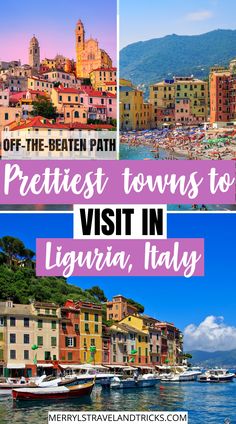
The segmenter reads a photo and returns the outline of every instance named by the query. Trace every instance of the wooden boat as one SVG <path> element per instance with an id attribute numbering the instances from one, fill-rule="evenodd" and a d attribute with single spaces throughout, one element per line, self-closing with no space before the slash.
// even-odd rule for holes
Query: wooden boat
<path id="1" fill-rule="evenodd" d="M 59 386 L 43 388 L 36 388 L 14 389 L 12 391 L 12 396 L 14 401 L 51 400 L 65 400 L 79 398 L 83 396 L 87 396 L 91 394 L 95 383 L 95 378 L 93 381 L 83 384 L 79 384 L 72 386 Z"/>

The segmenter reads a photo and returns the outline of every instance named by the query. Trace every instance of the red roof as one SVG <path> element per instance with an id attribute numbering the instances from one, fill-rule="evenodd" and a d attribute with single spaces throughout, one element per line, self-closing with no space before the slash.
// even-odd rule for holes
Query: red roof
<path id="1" fill-rule="evenodd" d="M 21 120 L 19 124 L 15 123 L 17 124 L 12 128 L 11 127 L 11 131 L 24 129 L 31 128 L 40 128 L 59 129 L 67 129 L 68 127 L 67 125 L 58 123 L 52 123 L 51 120 L 48 119 L 41 116 L 37 116 L 32 118 L 31 118 L 28 120 L 22 121 Z"/>
<path id="2" fill-rule="evenodd" d="M 12 131 L 31 128 L 62 129 L 69 129 L 90 130 L 105 129 L 109 130 L 115 128 L 111 125 L 107 124 L 86 124 L 78 123 L 64 124 L 57 122 L 53 123 L 48 119 L 41 116 L 37 116 L 27 120 L 22 120 L 18 123 L 15 121 L 11 123 L 16 125 L 9 130 Z M 8 123 L 7 128 L 9 125 Z"/>
<path id="3" fill-rule="evenodd" d="M 10 96 L 9 99 L 10 103 L 19 103 L 17 102 L 23 98 L 26 98 L 27 91 L 22 91 L 20 92 L 14 92 L 12 95 L 10 92 Z"/>
<path id="4" fill-rule="evenodd" d="M 109 82 L 105 82 L 105 85 L 117 85 L 117 82 L 116 81 L 113 81 Z"/>
<path id="5" fill-rule="evenodd" d="M 41 96 L 48 96 L 48 93 L 44 91 L 29 89 L 28 92 L 29 90 L 30 94 L 37 94 Z"/>
<path id="6" fill-rule="evenodd" d="M 81 92 L 81 91 L 75 88 L 69 88 L 61 87 L 62 86 L 55 88 L 56 91 L 60 93 L 69 93 L 80 94 Z"/>
<path id="7" fill-rule="evenodd" d="M 117 68 L 116 67 L 104 68 L 106 67 L 103 67 L 95 69 L 94 70 L 89 73 L 91 73 L 95 71 L 105 71 L 109 72 L 113 71 L 117 71 Z"/>

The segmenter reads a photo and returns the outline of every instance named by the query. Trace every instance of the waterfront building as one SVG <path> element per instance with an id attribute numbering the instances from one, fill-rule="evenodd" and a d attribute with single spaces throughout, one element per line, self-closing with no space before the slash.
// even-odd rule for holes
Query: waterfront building
<path id="1" fill-rule="evenodd" d="M 165 322 L 157 322 L 155 326 L 161 331 L 161 351 L 160 349 L 161 354 L 160 363 L 165 364 L 173 365 L 182 363 L 183 345 L 183 341 L 182 334 L 179 329 L 174 326 L 174 324 Z"/>
<path id="2" fill-rule="evenodd" d="M 129 315 L 132 315 L 138 312 L 137 307 L 136 307 L 129 302 L 124 296 L 120 295 L 115 295 L 117 296 L 113 296 L 112 300 L 106 302 L 106 306 L 107 320 L 110 321 L 120 321 L 124 318 Z"/>
<path id="3" fill-rule="evenodd" d="M 80 362 L 82 363 L 101 364 L 103 355 L 102 354 L 102 306 L 94 303 L 88 302 L 78 301 L 75 305 L 76 308 L 80 310 Z"/>
<path id="4" fill-rule="evenodd" d="M 34 70 L 39 71 L 40 67 L 40 48 L 39 43 L 36 37 L 34 36 L 33 36 L 30 41 L 29 48 L 29 66 Z"/>
<path id="5" fill-rule="evenodd" d="M 158 322 L 158 320 L 143 314 L 134 314 L 136 315 L 129 316 L 123 319 L 120 323 L 125 323 L 132 326 L 137 330 L 143 333 L 138 335 L 136 346 L 137 352 L 136 363 L 144 365 L 147 364 L 151 364 L 155 365 L 160 363 L 161 342 L 160 333 L 160 329 L 156 325 Z"/>
<path id="6" fill-rule="evenodd" d="M 4 376 L 17 376 L 24 375 L 28 377 L 36 375 L 39 369 L 49 368 L 53 369 L 54 365 L 51 361 L 57 361 L 59 357 L 59 319 L 60 315 L 59 308 L 55 305 L 51 303 L 36 303 L 27 305 L 15 304 L 10 300 L 5 302 L 0 302 L 0 331 L 1 349 L 0 353 L 1 361 L 1 369 Z"/>
<path id="7" fill-rule="evenodd" d="M 151 115 L 152 105 L 144 101 L 144 96 L 142 91 L 134 87 L 130 82 L 125 80 L 120 80 L 120 126 L 121 130 L 134 130 L 149 129 L 151 126 L 151 121 L 150 119 Z"/>
<path id="8" fill-rule="evenodd" d="M 97 40 L 91 38 L 86 41 L 85 35 L 85 31 L 84 26 L 81 20 L 79 20 L 76 25 L 75 33 L 76 41 L 76 73 L 77 77 L 85 78 L 89 78 L 90 73 L 95 69 L 100 68 L 112 68 L 112 61 L 110 57 L 104 50 L 99 48 L 99 44 Z"/>
<path id="9" fill-rule="evenodd" d="M 59 346 L 60 344 L 59 360 L 60 362 L 69 363 L 73 363 L 80 364 L 80 310 L 75 307 L 75 303 L 71 300 L 67 300 L 64 305 L 61 309 L 61 317 L 59 327 L 60 337 L 59 342 L 60 340 Z"/>
<path id="10" fill-rule="evenodd" d="M 102 328 L 102 364 L 107 365 L 111 363 L 111 333 L 110 328 L 105 325 L 103 325 Z"/>
<path id="11" fill-rule="evenodd" d="M 152 121 L 154 126 L 163 125 L 169 125 L 179 123 L 183 125 L 197 125 L 206 122 L 208 117 L 208 83 L 205 81 L 199 80 L 192 77 L 175 77 L 175 78 L 162 81 L 162 82 L 155 84 L 150 87 L 150 102 L 153 107 L 153 116 Z"/>
<path id="12" fill-rule="evenodd" d="M 218 127 L 224 126 L 231 121 L 230 104 L 231 75 L 230 69 L 225 69 L 221 67 L 215 67 L 211 69 L 209 78 L 210 86 L 210 121 L 213 126 Z"/>
<path id="13" fill-rule="evenodd" d="M 152 117 L 153 125 L 157 126 L 160 124 L 173 124 L 175 121 L 175 85 L 174 80 L 164 80 L 164 81 L 150 86 L 150 102 L 152 106 Z"/>
<path id="14" fill-rule="evenodd" d="M 142 336 L 142 332 L 129 325 L 125 324 L 121 322 L 122 323 L 113 324 L 110 328 L 111 335 L 110 362 L 112 364 L 123 365 L 127 365 L 129 362 L 133 364 L 137 362 L 136 357 L 137 359 L 137 345 L 138 335 Z"/>

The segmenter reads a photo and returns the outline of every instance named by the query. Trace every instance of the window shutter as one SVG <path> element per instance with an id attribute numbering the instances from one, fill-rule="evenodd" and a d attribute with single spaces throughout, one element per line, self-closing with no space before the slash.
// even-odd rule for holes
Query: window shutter
<path id="1" fill-rule="evenodd" d="M 68 346 L 68 337 L 65 337 L 65 344 L 67 348 Z"/>
<path id="2" fill-rule="evenodd" d="M 76 347 L 76 337 L 74 337 L 74 347 Z"/>

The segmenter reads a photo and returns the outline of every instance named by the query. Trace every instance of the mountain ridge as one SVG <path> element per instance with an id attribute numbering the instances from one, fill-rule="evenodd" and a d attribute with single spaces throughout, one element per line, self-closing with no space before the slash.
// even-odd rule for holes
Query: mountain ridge
<path id="1" fill-rule="evenodd" d="M 146 86 L 166 78 L 176 75 L 194 75 L 195 77 L 204 79 L 208 78 L 210 68 L 215 65 L 228 66 L 229 61 L 236 57 L 236 30 L 219 29 L 196 35 L 182 35 L 172 34 L 159 38 L 155 38 L 144 41 L 138 41 L 123 48 L 120 52 L 120 74 L 122 78 L 131 79 L 135 85 L 143 84 Z"/>
<path id="2" fill-rule="evenodd" d="M 231 349 L 233 350 L 225 351 L 220 351 L 210 352 L 199 350 L 190 351 L 188 352 L 192 355 L 192 359 L 190 359 L 191 364 L 193 365 L 207 367 L 214 367 L 218 366 L 219 367 L 236 368 L 236 349 Z"/>

